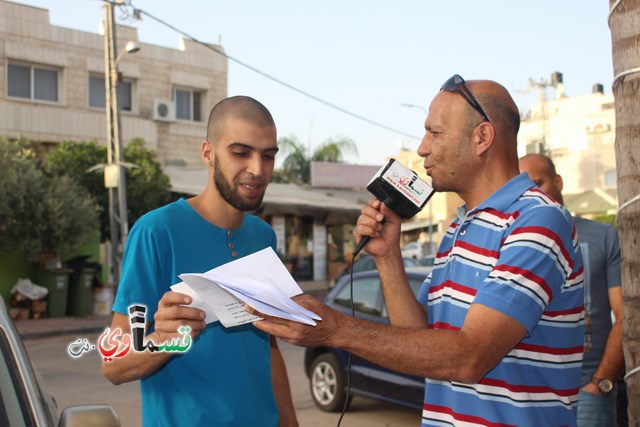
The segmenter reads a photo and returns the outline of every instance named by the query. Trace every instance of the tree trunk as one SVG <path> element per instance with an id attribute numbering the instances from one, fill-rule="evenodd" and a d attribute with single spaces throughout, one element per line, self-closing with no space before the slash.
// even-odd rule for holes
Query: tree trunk
<path id="1" fill-rule="evenodd" d="M 615 148 L 616 153 L 618 198 L 620 207 L 617 218 L 622 257 L 621 269 L 623 290 L 623 344 L 627 374 L 640 366 L 640 196 L 640 117 L 640 0 L 627 0 L 619 1 L 609 0 L 610 8 L 616 6 L 611 13 L 609 23 L 612 40 L 612 53 L 614 73 L 613 92 L 615 99 L 616 127 Z M 627 377 L 629 426 L 640 426 L 640 372 L 636 371 Z"/>

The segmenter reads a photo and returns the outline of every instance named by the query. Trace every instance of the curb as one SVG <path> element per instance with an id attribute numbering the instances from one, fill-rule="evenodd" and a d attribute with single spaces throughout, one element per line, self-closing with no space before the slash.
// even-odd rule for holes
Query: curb
<path id="1" fill-rule="evenodd" d="M 21 320 L 15 320 L 14 324 L 18 332 L 22 339 L 36 339 L 60 335 L 84 333 L 99 333 L 109 326 L 111 322 L 111 315 L 107 316 L 94 316 L 85 318 L 73 317 L 52 318 Z"/>

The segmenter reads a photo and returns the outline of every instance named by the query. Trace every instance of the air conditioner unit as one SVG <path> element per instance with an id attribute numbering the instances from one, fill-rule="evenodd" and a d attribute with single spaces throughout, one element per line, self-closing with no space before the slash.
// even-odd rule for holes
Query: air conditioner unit
<path id="1" fill-rule="evenodd" d="M 176 112 L 175 105 L 172 101 L 166 100 L 154 100 L 153 113 L 153 120 L 157 121 L 166 122 L 174 122 L 176 119 Z"/>

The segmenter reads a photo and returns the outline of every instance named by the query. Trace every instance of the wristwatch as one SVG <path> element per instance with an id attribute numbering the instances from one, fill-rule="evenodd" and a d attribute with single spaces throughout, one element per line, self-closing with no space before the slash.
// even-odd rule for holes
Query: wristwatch
<path id="1" fill-rule="evenodd" d="M 607 394 L 612 391 L 613 387 L 614 386 L 612 381 L 606 378 L 604 378 L 592 377 L 590 383 L 597 385 L 601 393 L 606 394 Z"/>

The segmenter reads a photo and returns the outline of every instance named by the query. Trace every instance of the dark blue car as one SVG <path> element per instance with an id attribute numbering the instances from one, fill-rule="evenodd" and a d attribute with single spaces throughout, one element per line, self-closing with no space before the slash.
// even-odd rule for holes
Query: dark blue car
<path id="1" fill-rule="evenodd" d="M 360 395 L 418 409 L 423 408 L 424 378 L 394 372 L 353 355 L 351 361 L 350 384 L 350 395 Z M 311 395 L 319 409 L 329 412 L 341 411 L 347 398 L 347 371 L 348 353 L 340 349 L 329 347 L 306 348 L 305 355 L 305 370 L 309 379 Z M 376 322 L 389 323 L 387 310 L 383 298 L 379 276 L 377 270 L 354 273 L 353 299 L 356 317 Z M 348 275 L 340 278 L 335 286 L 325 298 L 325 303 L 343 313 L 351 315 L 352 308 Z M 413 291 L 417 294 L 420 286 L 431 270 L 431 266 L 407 268 L 407 274 Z"/>

